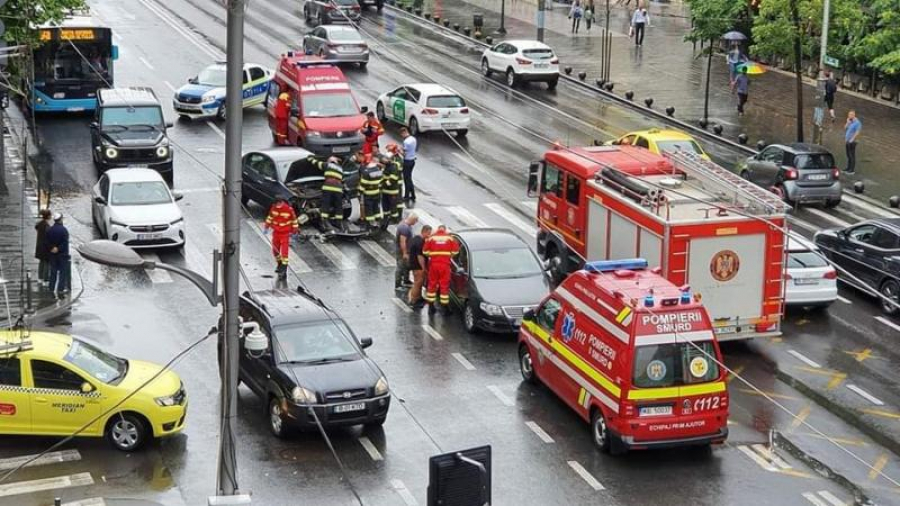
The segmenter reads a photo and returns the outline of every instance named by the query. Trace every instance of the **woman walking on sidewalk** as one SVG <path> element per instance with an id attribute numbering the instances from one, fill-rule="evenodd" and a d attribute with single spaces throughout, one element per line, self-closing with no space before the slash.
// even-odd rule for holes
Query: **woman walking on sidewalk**
<path id="1" fill-rule="evenodd" d="M 571 6 L 569 14 L 569 18 L 572 19 L 572 33 L 577 35 L 580 25 L 580 21 L 584 14 L 584 10 L 581 4 L 580 0 L 574 0 Z"/>
<path id="2" fill-rule="evenodd" d="M 590 31 L 593 22 L 595 9 L 594 10 L 594 5 L 593 0 L 589 0 L 585 7 L 584 12 L 584 20 L 586 24 L 586 30 Z"/>
<path id="3" fill-rule="evenodd" d="M 50 271 L 50 248 L 47 241 L 47 232 L 51 225 L 51 212 L 47 209 L 43 209 L 39 212 L 41 218 L 34 227 L 36 232 L 35 251 L 35 258 L 39 260 L 38 274 L 38 278 L 41 283 L 49 283 Z"/>
<path id="4" fill-rule="evenodd" d="M 634 35 L 636 46 L 642 46 L 644 36 L 645 28 L 650 22 L 649 12 L 647 10 L 643 5 L 640 1 L 632 16 L 631 23 L 631 35 Z"/>

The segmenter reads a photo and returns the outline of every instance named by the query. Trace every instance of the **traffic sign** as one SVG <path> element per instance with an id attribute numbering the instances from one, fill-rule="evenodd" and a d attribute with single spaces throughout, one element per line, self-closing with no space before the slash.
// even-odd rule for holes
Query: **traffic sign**
<path id="1" fill-rule="evenodd" d="M 831 57 L 826 55 L 825 57 L 824 55 L 824 63 L 829 66 L 833 68 L 837 68 L 840 67 L 840 62 L 837 58 Z"/>

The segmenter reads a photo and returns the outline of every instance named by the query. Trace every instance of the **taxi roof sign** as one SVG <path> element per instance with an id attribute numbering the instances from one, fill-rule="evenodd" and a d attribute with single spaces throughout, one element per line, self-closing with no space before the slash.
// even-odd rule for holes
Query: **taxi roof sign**
<path id="1" fill-rule="evenodd" d="M 596 272 L 600 273 L 621 270 L 640 270 L 648 268 L 648 263 L 646 259 L 640 258 L 632 258 L 634 259 L 611 260 L 589 262 L 585 264 L 584 269 L 589 272 Z"/>

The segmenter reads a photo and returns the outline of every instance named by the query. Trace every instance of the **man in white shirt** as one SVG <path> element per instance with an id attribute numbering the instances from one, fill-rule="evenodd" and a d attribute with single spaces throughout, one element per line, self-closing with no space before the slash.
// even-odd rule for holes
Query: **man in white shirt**
<path id="1" fill-rule="evenodd" d="M 644 36 L 645 26 L 650 23 L 649 13 L 645 7 L 639 2 L 638 8 L 634 11 L 631 22 L 635 42 L 637 46 L 642 46 Z"/>
<path id="2" fill-rule="evenodd" d="M 416 201 L 415 190 L 412 179 L 412 172 L 415 165 L 417 154 L 417 139 L 411 135 L 408 129 L 404 127 L 400 129 L 400 133 L 402 140 L 402 148 L 403 160 L 402 169 L 404 184 L 404 201 L 408 203 Z"/>

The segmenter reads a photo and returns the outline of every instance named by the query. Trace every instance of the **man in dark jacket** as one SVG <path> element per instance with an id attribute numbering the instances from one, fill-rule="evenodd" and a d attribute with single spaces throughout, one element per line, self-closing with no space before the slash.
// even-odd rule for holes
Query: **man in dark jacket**
<path id="1" fill-rule="evenodd" d="M 60 212 L 54 215 L 54 224 L 47 231 L 46 239 L 50 254 L 50 266 L 49 287 L 60 299 L 68 294 L 70 286 L 70 266 L 69 243 L 69 232 L 63 224 L 63 216 Z"/>
<path id="2" fill-rule="evenodd" d="M 48 283 L 50 271 L 50 252 L 46 238 L 47 232 L 51 225 L 51 212 L 47 209 L 42 209 L 40 213 L 41 220 L 34 227 L 36 232 L 35 253 L 35 258 L 39 260 L 38 277 L 42 283 Z"/>

